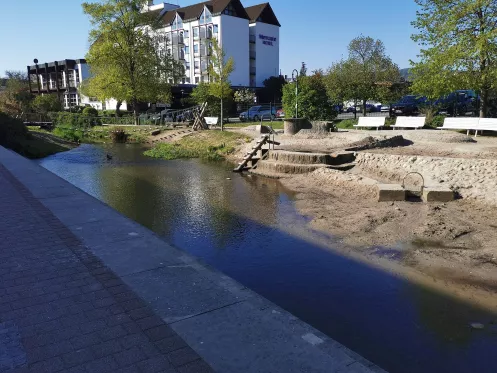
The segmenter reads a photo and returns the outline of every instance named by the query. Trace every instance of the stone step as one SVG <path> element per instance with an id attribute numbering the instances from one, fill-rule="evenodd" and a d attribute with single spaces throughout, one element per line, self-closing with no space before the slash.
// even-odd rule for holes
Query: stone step
<path id="1" fill-rule="evenodd" d="M 320 153 L 295 152 L 278 150 L 270 150 L 269 156 L 268 160 L 279 161 L 284 163 L 301 164 L 316 164 L 339 165 L 353 162 L 355 159 L 355 154 L 352 152 L 346 152 L 332 154 Z"/>
<path id="2" fill-rule="evenodd" d="M 262 160 L 257 163 L 258 172 L 272 173 L 281 174 L 303 174 L 311 172 L 316 170 L 320 168 L 326 168 L 330 165 L 322 164 L 301 164 L 278 162 L 270 160 Z"/>

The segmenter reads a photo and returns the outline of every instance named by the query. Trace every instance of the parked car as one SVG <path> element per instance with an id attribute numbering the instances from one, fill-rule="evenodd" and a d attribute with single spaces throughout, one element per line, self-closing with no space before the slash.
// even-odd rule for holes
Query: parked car
<path id="1" fill-rule="evenodd" d="M 393 115 L 415 115 L 419 114 L 419 110 L 423 105 L 427 103 L 426 97 L 420 97 L 413 95 L 403 96 L 397 103 L 392 104 L 392 111 Z"/>
<path id="2" fill-rule="evenodd" d="M 476 113 L 478 109 L 478 100 L 479 98 L 475 91 L 471 90 L 458 90 L 451 93 L 445 97 L 439 99 L 435 101 L 435 105 L 439 107 L 439 114 L 458 115 L 466 115 L 467 112 Z"/>
<path id="3" fill-rule="evenodd" d="M 285 111 L 284 113 L 283 109 L 278 109 L 276 112 L 276 118 L 279 119 L 284 119 L 285 117 Z"/>
<path id="4" fill-rule="evenodd" d="M 390 110 L 390 105 L 381 105 L 380 110 L 382 112 L 389 112 Z"/>
<path id="5" fill-rule="evenodd" d="M 353 106 L 350 106 L 346 108 L 345 112 L 348 113 L 354 113 L 358 111 L 359 111 L 357 107 Z"/>
<path id="6" fill-rule="evenodd" d="M 251 107 L 246 111 L 239 114 L 240 121 L 258 121 L 262 119 L 274 120 L 276 118 L 276 114 L 277 110 L 275 106 L 263 105 L 260 105 Z"/>

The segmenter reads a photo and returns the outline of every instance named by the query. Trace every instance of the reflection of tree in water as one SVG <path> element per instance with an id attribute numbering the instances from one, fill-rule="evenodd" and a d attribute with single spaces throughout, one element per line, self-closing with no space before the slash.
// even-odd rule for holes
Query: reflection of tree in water
<path id="1" fill-rule="evenodd" d="M 481 338 L 482 333 L 488 334 L 491 331 L 476 331 L 471 329 L 470 324 L 474 322 L 488 323 L 496 319 L 496 315 L 457 299 L 451 298 L 426 287 L 420 286 L 406 286 L 407 295 L 414 305 L 418 308 L 419 324 L 433 334 L 438 339 L 440 343 L 445 345 L 449 344 L 467 348 L 474 338 Z"/>

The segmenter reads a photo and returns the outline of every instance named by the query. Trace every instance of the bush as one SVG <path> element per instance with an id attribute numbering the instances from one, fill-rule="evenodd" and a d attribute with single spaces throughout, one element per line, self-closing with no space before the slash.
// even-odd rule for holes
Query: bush
<path id="1" fill-rule="evenodd" d="M 430 123 L 427 119 L 425 126 L 430 128 L 434 128 L 441 127 L 443 124 L 445 117 L 444 115 L 438 115 L 434 116 Z"/>
<path id="2" fill-rule="evenodd" d="M 358 123 L 358 119 L 346 119 L 337 123 L 337 128 L 344 129 L 352 129 L 355 127 L 352 127 Z"/>
<path id="3" fill-rule="evenodd" d="M 113 142 L 116 143 L 126 143 L 129 136 L 125 131 L 123 128 L 115 128 L 114 130 L 110 131 L 110 136 Z"/>
<path id="4" fill-rule="evenodd" d="M 82 112 L 82 115 L 94 117 L 98 116 L 98 110 L 92 107 L 85 107 Z"/>
<path id="5" fill-rule="evenodd" d="M 50 113 L 50 117 L 52 120 L 55 127 L 70 129 L 87 129 L 93 126 L 102 124 L 98 117 L 93 117 L 85 115 L 72 113 L 68 112 L 61 112 L 59 113 Z"/>
<path id="6" fill-rule="evenodd" d="M 11 149 L 17 152 L 19 152 L 22 140 L 29 137 L 29 133 L 27 127 L 19 120 L 11 117 L 4 113 L 0 112 L 0 145 Z"/>

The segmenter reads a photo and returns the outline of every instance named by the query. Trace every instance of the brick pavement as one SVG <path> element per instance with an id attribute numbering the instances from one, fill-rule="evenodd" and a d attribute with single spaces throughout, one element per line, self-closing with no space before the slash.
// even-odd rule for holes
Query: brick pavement
<path id="1" fill-rule="evenodd" d="M 92 253 L 45 207 L 0 164 L 0 372 L 93 372 L 212 372 L 211 368 L 142 300 Z"/>

